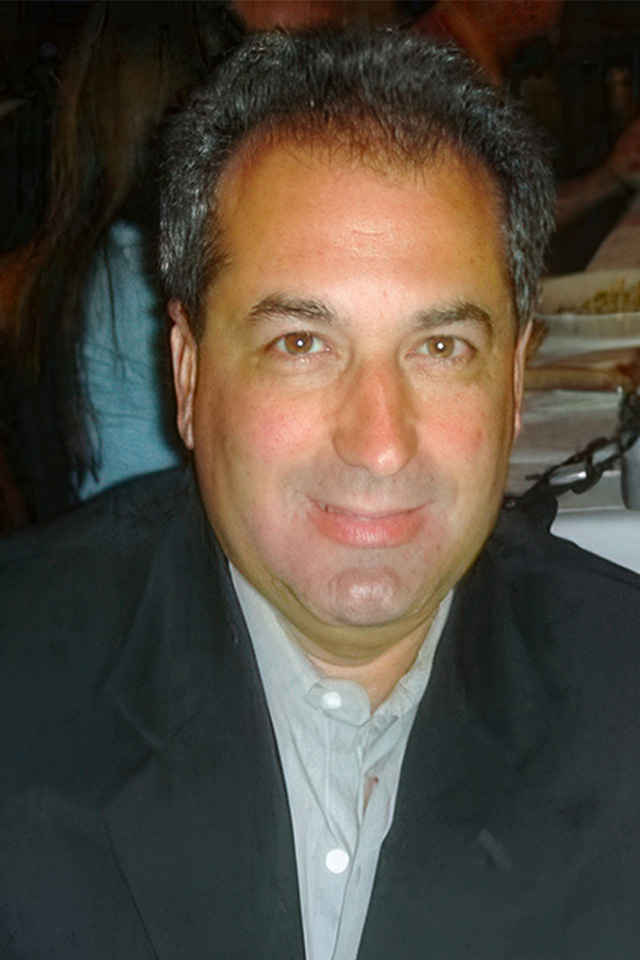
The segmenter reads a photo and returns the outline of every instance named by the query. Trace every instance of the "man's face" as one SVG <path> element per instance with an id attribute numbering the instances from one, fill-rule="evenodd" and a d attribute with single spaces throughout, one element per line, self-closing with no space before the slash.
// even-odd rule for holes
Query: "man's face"
<path id="1" fill-rule="evenodd" d="M 194 452 L 196 472 L 207 513 L 228 557 L 310 642 L 333 656 L 367 657 L 426 625 L 440 600 L 468 569 L 492 530 L 502 496 L 519 400 L 523 342 L 516 346 L 515 325 L 493 194 L 488 176 L 446 157 L 420 175 L 378 172 L 310 150 L 281 146 L 266 149 L 229 173 L 222 190 L 221 223 L 229 261 L 208 293 L 205 333 L 196 347 L 178 307 L 173 342 L 181 433 Z"/>

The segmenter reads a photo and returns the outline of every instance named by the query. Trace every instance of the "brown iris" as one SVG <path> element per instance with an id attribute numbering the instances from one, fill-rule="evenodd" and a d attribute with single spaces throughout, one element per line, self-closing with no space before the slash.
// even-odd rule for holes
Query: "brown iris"
<path id="1" fill-rule="evenodd" d="M 312 348 L 314 340 L 313 336 L 308 333 L 292 333 L 284 336 L 283 341 L 286 350 L 289 354 L 296 355 L 305 354 L 309 353 Z"/>
<path id="2" fill-rule="evenodd" d="M 433 357 L 441 359 L 445 359 L 449 358 L 453 355 L 455 347 L 455 338 L 451 337 L 433 337 L 427 341 L 427 345 L 428 353 Z"/>

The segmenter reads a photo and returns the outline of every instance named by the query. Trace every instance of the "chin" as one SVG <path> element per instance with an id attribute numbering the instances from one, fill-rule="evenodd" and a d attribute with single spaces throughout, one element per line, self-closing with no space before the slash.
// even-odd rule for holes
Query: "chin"
<path id="1" fill-rule="evenodd" d="M 328 584 L 324 597 L 310 595 L 305 605 L 318 619 L 337 625 L 371 627 L 390 623 L 409 615 L 416 606 L 414 597 L 399 573 L 391 569 L 372 570 L 350 569 L 337 574 Z"/>

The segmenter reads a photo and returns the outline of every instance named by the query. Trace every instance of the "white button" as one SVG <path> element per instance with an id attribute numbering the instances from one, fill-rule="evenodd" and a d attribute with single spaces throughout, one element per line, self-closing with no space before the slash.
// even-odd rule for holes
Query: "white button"
<path id="1" fill-rule="evenodd" d="M 322 695 L 321 702 L 326 709 L 333 710 L 339 709 L 342 705 L 342 696 L 336 691 L 328 691 Z"/>
<path id="2" fill-rule="evenodd" d="M 334 874 L 341 874 L 346 870 L 349 864 L 350 860 L 349 854 L 344 849 L 336 848 L 328 852 L 325 859 L 325 863 L 328 870 Z"/>

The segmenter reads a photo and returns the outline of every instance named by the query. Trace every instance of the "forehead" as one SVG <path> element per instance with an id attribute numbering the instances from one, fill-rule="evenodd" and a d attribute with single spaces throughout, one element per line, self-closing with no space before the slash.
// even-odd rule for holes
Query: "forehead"
<path id="1" fill-rule="evenodd" d="M 226 266 L 218 279 L 260 285 L 267 275 L 290 287 L 309 275 L 323 284 L 338 271 L 350 292 L 380 263 L 391 283 L 421 283 L 426 274 L 437 280 L 438 271 L 450 277 L 454 269 L 468 276 L 467 288 L 483 286 L 485 274 L 488 284 L 509 286 L 497 189 L 483 166 L 465 161 L 451 152 L 441 150 L 428 165 L 419 168 L 392 163 L 384 167 L 378 158 L 353 157 L 318 145 L 304 146 L 283 143 L 261 146 L 237 158 L 225 174 L 218 193 L 218 222 Z M 215 282 L 208 292 L 211 297 L 219 285 Z"/>
<path id="2" fill-rule="evenodd" d="M 391 186 L 417 190 L 428 188 L 436 176 L 441 185 L 447 181 L 472 188 L 464 201 L 469 202 L 471 193 L 481 191 L 488 221 L 492 219 L 501 226 L 503 218 L 503 197 L 494 177 L 479 159 L 463 156 L 444 142 L 423 157 L 415 158 L 404 154 L 399 146 L 391 149 L 373 139 L 356 140 L 336 128 L 335 140 L 330 142 L 320 133 L 317 140 L 290 138 L 286 131 L 251 139 L 234 154 L 219 179 L 216 191 L 220 216 L 226 215 L 228 223 L 243 194 L 249 193 L 257 180 L 287 188 L 291 171 L 295 168 L 299 177 L 306 176 L 317 187 L 319 179 L 326 175 L 348 177 L 352 179 L 379 178 Z"/>

